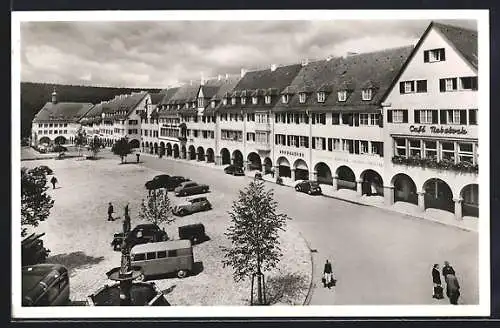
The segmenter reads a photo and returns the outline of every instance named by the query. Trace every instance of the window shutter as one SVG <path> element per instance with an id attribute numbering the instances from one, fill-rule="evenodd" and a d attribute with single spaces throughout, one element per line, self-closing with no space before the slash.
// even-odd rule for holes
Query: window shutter
<path id="1" fill-rule="evenodd" d="M 469 125 L 475 125 L 477 124 L 476 111 L 475 109 L 470 109 L 469 112 Z"/>
<path id="2" fill-rule="evenodd" d="M 287 136 L 287 146 L 290 146 L 290 142 L 291 136 Z"/>
<path id="3" fill-rule="evenodd" d="M 445 92 L 445 79 L 440 79 L 439 82 L 440 88 L 440 92 Z"/>
<path id="4" fill-rule="evenodd" d="M 425 63 L 429 62 L 429 51 L 424 51 L 424 61 Z"/>
<path id="5" fill-rule="evenodd" d="M 280 114 L 276 114 L 275 117 L 275 123 L 278 123 L 278 115 Z"/>
<path id="6" fill-rule="evenodd" d="M 444 49 L 440 49 L 440 59 L 441 61 L 445 61 L 445 49 L 443 48 Z"/>
<path id="7" fill-rule="evenodd" d="M 333 150 L 332 143 L 332 138 L 328 138 L 328 150 L 331 151 Z"/>
<path id="8" fill-rule="evenodd" d="M 309 138 L 307 137 L 305 137 L 305 147 L 308 148 L 309 148 Z"/>
<path id="9" fill-rule="evenodd" d="M 325 150 L 326 150 L 326 138 L 323 137 L 322 140 L 322 149 Z"/>
<path id="10" fill-rule="evenodd" d="M 400 94 L 404 94 L 405 93 L 405 89 L 404 82 L 400 82 Z"/>
<path id="11" fill-rule="evenodd" d="M 433 110 L 432 113 L 432 123 L 434 124 L 438 124 L 438 112 L 437 110 Z"/>
<path id="12" fill-rule="evenodd" d="M 381 114 L 377 114 L 379 119 L 379 127 L 383 127 L 383 115 Z"/>
<path id="13" fill-rule="evenodd" d="M 348 120 L 349 126 L 353 126 L 353 116 L 352 114 L 348 114 Z"/>
<path id="14" fill-rule="evenodd" d="M 420 124 L 420 110 L 414 110 L 414 121 L 415 123 Z"/>
<path id="15" fill-rule="evenodd" d="M 453 90 L 457 90 L 457 78 L 453 78 L 452 80 L 453 84 Z"/>
<path id="16" fill-rule="evenodd" d="M 315 137 L 312 137 L 312 149 L 316 149 L 315 144 Z"/>
<path id="17" fill-rule="evenodd" d="M 446 110 L 440 110 L 440 124 L 447 124 L 447 115 Z"/>
<path id="18" fill-rule="evenodd" d="M 387 121 L 388 123 L 392 123 L 393 121 L 393 111 L 391 110 L 387 110 Z"/>
<path id="19" fill-rule="evenodd" d="M 305 117 L 305 123 L 308 124 L 309 124 L 309 115 L 306 114 Z"/>
<path id="20" fill-rule="evenodd" d="M 408 110 L 403 110 L 403 123 L 408 123 Z"/>
<path id="21" fill-rule="evenodd" d="M 478 90 L 478 82 L 477 77 L 473 77 L 472 80 L 472 90 Z"/>
<path id="22" fill-rule="evenodd" d="M 465 125 L 467 124 L 467 111 L 465 110 L 460 110 L 460 124 Z"/>
<path id="23" fill-rule="evenodd" d="M 354 152 L 355 154 L 359 154 L 359 140 L 355 140 L 354 143 Z"/>
<path id="24" fill-rule="evenodd" d="M 355 126 L 359 126 L 359 114 L 353 114 L 354 118 L 354 124 Z"/>

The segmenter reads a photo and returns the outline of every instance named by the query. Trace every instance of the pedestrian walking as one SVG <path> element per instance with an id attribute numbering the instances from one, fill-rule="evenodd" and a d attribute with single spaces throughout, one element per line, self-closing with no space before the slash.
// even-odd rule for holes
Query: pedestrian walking
<path id="1" fill-rule="evenodd" d="M 433 290 L 433 298 L 440 299 L 444 298 L 443 293 L 443 288 L 441 282 L 441 277 L 438 264 L 434 264 L 432 270 Z"/>
<path id="2" fill-rule="evenodd" d="M 442 270 L 442 274 L 445 279 L 448 274 L 452 274 L 455 275 L 455 271 L 448 261 L 444 261 L 444 265 Z"/>
<path id="3" fill-rule="evenodd" d="M 323 279 L 322 278 L 324 286 L 324 287 L 328 287 L 330 289 L 333 283 L 333 272 L 331 262 L 330 264 L 329 260 L 326 260 L 326 262 L 324 266 Z"/>
<path id="4" fill-rule="evenodd" d="M 50 181 L 53 186 L 53 189 L 55 189 L 55 186 L 58 181 L 56 177 L 54 176 L 53 176 Z"/>
<path id="5" fill-rule="evenodd" d="M 455 274 L 449 274 L 445 276 L 446 286 L 447 284 L 446 290 L 446 294 L 450 300 L 450 304 L 457 305 L 458 303 L 458 299 L 460 295 L 460 286 L 456 277 Z"/>
<path id="6" fill-rule="evenodd" d="M 109 202 L 108 209 L 108 221 L 113 221 L 113 219 L 112 214 L 114 213 L 114 209 L 112 204 L 113 203 Z"/>
<path id="7" fill-rule="evenodd" d="M 138 153 L 136 153 L 136 158 L 138 164 L 140 159 L 140 154 Z"/>

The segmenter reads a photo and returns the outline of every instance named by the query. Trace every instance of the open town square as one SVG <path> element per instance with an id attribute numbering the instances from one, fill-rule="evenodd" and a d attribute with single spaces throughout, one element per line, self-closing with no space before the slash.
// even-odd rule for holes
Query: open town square
<path id="1" fill-rule="evenodd" d="M 80 306 L 194 306 L 289 305 L 300 306 L 377 305 L 472 306 L 480 304 L 480 222 L 479 193 L 478 35 L 476 21 L 422 20 L 412 39 L 405 43 L 300 60 L 261 64 L 223 71 L 206 67 L 196 80 L 187 73 L 162 88 L 111 93 L 95 100 L 77 94 L 77 86 L 52 84 L 26 85 L 44 101 L 34 108 L 21 144 L 21 211 L 22 307 L 67 305 Z M 29 41 L 50 23 L 28 23 L 21 30 Z M 79 24 L 52 22 L 47 35 L 82 28 Z M 204 30 L 184 22 L 179 25 L 203 34 Z M 104 33 L 105 26 L 88 24 L 89 29 Z M 285 25 L 268 28 L 267 33 L 282 31 Z M 255 26 L 247 22 L 250 34 Z M 393 25 L 406 26 L 404 20 Z"/>

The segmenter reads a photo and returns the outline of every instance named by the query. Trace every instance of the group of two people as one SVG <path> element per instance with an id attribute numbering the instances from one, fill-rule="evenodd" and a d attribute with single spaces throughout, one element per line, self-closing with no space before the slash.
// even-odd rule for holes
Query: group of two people
<path id="1" fill-rule="evenodd" d="M 123 228 L 124 232 L 127 232 L 131 230 L 131 221 L 129 211 L 129 204 L 128 202 L 125 206 L 124 211 L 124 215 Z M 114 211 L 114 208 L 111 202 L 109 202 L 108 207 L 108 221 L 114 221 L 113 215 Z"/>
<path id="2" fill-rule="evenodd" d="M 432 276 L 434 288 L 433 289 L 433 298 L 440 299 L 444 299 L 443 293 L 443 289 L 441 281 L 441 273 L 442 275 L 446 283 L 446 294 L 449 299 L 451 304 L 456 305 L 458 304 L 458 299 L 460 295 L 460 286 L 457 278 L 455 274 L 455 271 L 448 261 L 445 261 L 441 272 L 439 270 L 439 264 L 434 264 L 432 271 Z"/>

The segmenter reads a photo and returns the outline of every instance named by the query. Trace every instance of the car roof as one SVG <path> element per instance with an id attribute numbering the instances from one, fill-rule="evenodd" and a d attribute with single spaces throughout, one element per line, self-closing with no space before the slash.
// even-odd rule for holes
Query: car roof
<path id="1" fill-rule="evenodd" d="M 177 240 L 151 243 L 141 244 L 136 245 L 131 249 L 131 253 L 137 254 L 138 253 L 145 253 L 150 252 L 165 251 L 178 249 L 189 248 L 191 247 L 191 242 L 188 240 L 184 240 L 180 239 L 182 240 Z"/>
<path id="2" fill-rule="evenodd" d="M 137 225 L 134 229 L 138 229 L 151 228 L 159 228 L 156 224 L 150 223 L 146 224 L 141 224 Z"/>
<path id="3" fill-rule="evenodd" d="M 206 200 L 206 197 L 196 197 L 188 199 L 188 201 L 201 200 Z"/>

